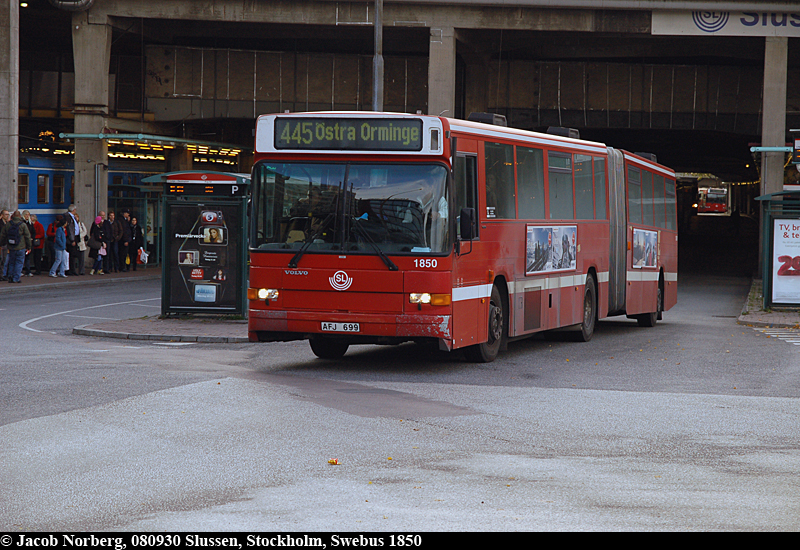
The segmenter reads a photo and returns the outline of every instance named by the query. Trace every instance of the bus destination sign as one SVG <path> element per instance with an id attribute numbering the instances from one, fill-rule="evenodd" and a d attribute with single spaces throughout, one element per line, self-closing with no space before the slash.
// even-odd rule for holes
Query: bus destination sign
<path id="1" fill-rule="evenodd" d="M 274 143 L 276 149 L 311 150 L 404 151 L 422 151 L 422 121 L 418 119 L 345 118 L 333 117 L 276 117 L 274 129 Z"/>

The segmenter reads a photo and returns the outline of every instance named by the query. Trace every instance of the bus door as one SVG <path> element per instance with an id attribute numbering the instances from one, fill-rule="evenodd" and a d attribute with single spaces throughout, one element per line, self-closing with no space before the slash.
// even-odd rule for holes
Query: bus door
<path id="1" fill-rule="evenodd" d="M 485 277 L 481 278 L 481 257 L 476 250 L 480 245 L 477 238 L 472 241 L 461 241 L 460 252 L 453 264 L 453 330 L 454 347 L 458 348 L 478 343 L 477 336 L 486 334 L 486 317 L 481 302 L 484 293 Z M 459 152 L 455 157 L 454 176 L 455 212 L 456 218 L 456 234 L 460 240 L 460 213 L 462 208 L 475 208 L 477 219 L 477 154 Z M 460 149 L 470 151 L 477 148 L 477 142 L 460 138 L 457 143 Z M 480 223 L 475 226 L 477 232 Z"/>

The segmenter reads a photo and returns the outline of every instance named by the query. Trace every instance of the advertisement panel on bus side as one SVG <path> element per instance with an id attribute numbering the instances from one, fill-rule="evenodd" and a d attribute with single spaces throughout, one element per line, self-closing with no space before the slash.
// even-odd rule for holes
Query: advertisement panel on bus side
<path id="1" fill-rule="evenodd" d="M 574 270 L 577 264 L 577 226 L 540 226 L 528 225 L 526 240 L 526 275 L 559 271 Z"/>

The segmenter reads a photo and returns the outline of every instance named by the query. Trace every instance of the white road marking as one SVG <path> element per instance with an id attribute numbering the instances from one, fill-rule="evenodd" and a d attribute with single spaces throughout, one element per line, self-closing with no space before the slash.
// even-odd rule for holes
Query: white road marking
<path id="1" fill-rule="evenodd" d="M 182 346 L 193 345 L 197 343 L 198 342 L 160 342 L 155 341 L 151 342 L 152 345 L 173 346 Z"/>
<path id="2" fill-rule="evenodd" d="M 779 339 L 796 346 L 800 345 L 800 329 L 774 328 L 768 328 L 752 327 L 753 329 L 770 337 Z"/>
<path id="3" fill-rule="evenodd" d="M 114 303 L 92 306 L 59 312 L 46 315 L 30 319 L 19 324 L 18 326 L 23 329 L 39 333 L 46 332 L 32 328 L 27 325 L 48 318 L 93 309 L 123 305 L 137 304 L 149 301 L 159 300 L 162 298 L 158 298 L 154 298 L 130 301 Z"/>

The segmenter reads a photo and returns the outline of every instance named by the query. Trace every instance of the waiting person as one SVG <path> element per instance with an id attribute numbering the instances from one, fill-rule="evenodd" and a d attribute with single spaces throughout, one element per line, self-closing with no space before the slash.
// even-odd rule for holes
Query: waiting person
<path id="1" fill-rule="evenodd" d="M 130 266 L 134 272 L 137 268 L 138 253 L 139 249 L 143 247 L 144 243 L 144 236 L 142 227 L 138 225 L 138 221 L 136 217 L 132 217 L 130 226 L 131 234 L 131 244 L 129 247 Z"/>
<path id="2" fill-rule="evenodd" d="M 63 218 L 56 222 L 56 227 L 54 231 L 54 247 L 55 259 L 49 273 L 50 277 L 67 277 L 65 272 L 67 267 L 66 249 L 67 243 L 67 237 L 65 227 L 67 224 L 67 220 Z"/>
<path id="3" fill-rule="evenodd" d="M 24 259 L 23 274 L 25 276 L 33 276 L 33 254 L 31 253 L 32 249 L 30 249 L 26 254 Z M 35 229 L 33 223 L 30 212 L 28 209 L 22 211 L 22 217 L 24 222 L 27 226 L 33 242 Z"/>
<path id="4" fill-rule="evenodd" d="M 45 230 L 43 225 L 38 220 L 38 216 L 32 213 L 31 218 L 34 228 L 33 239 L 33 246 L 32 250 L 33 260 L 34 274 L 37 275 L 41 274 L 42 268 L 44 245 L 45 247 Z"/>
<path id="5" fill-rule="evenodd" d="M 129 250 L 131 247 L 131 240 L 132 242 L 130 223 L 130 213 L 127 209 L 122 212 L 122 218 L 117 220 L 119 224 L 121 232 L 121 236 L 118 242 L 118 253 L 120 265 L 120 271 L 126 272 L 130 269 L 129 260 Z"/>
<path id="6" fill-rule="evenodd" d="M 55 260 L 55 253 L 54 244 L 56 229 L 60 220 L 64 218 L 62 214 L 56 214 L 54 221 L 49 224 L 45 232 L 46 238 L 46 253 L 47 259 L 44 268 L 45 270 L 49 271 Z"/>
<path id="7" fill-rule="evenodd" d="M 78 243 L 80 236 L 80 228 L 77 216 L 77 207 L 72 203 L 68 208 L 65 218 L 67 222 L 65 227 L 67 242 L 66 249 L 68 256 L 68 261 L 69 265 L 67 269 L 70 275 L 79 275 L 77 267 L 78 257 Z"/>
<path id="8" fill-rule="evenodd" d="M 8 250 L 7 246 L 0 246 L 0 269 L 2 269 L 2 273 L 0 276 L 0 281 L 5 281 L 7 278 L 7 272 Z M 10 220 L 10 212 L 6 209 L 2 209 L 0 212 L 0 232 L 3 228 Z"/>
<path id="9" fill-rule="evenodd" d="M 75 216 L 78 222 L 79 232 L 77 243 L 76 261 L 74 265 L 76 266 L 76 271 L 78 275 L 85 275 L 85 255 L 87 247 L 88 233 L 86 226 L 80 219 L 80 215 L 76 212 Z"/>
<path id="10" fill-rule="evenodd" d="M 10 219 L 9 223 L 5 224 L 0 232 L 0 245 L 8 246 L 8 265 L 6 276 L 9 283 L 19 283 L 26 255 L 31 248 L 32 244 L 31 236 L 27 225 L 24 221 L 20 213 L 17 209 Z"/>
<path id="11" fill-rule="evenodd" d="M 118 251 L 117 243 L 118 239 L 117 232 L 119 229 L 119 238 L 121 238 L 121 228 L 116 224 L 115 213 L 109 210 L 108 216 L 103 225 L 104 236 L 107 244 L 107 253 L 104 262 L 104 273 L 118 272 L 119 268 L 117 253 Z"/>
<path id="12" fill-rule="evenodd" d="M 95 261 L 90 271 L 90 275 L 100 274 L 104 274 L 103 267 L 104 258 L 107 253 L 107 243 L 103 231 L 104 221 L 102 216 L 98 215 L 95 220 L 90 229 L 90 234 L 89 243 L 95 242 L 99 244 L 100 248 L 96 248 L 91 244 L 88 256 Z"/>

